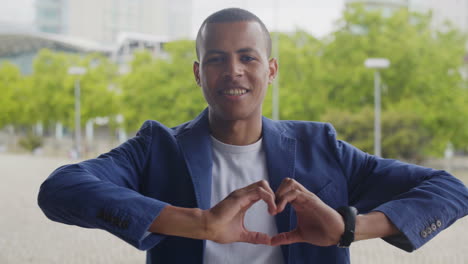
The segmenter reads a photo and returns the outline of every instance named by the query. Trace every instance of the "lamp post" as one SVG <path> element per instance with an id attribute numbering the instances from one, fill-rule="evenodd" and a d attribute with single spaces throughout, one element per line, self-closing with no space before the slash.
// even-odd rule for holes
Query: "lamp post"
<path id="1" fill-rule="evenodd" d="M 78 160 L 81 156 L 81 116 L 80 95 L 80 81 L 78 77 L 75 81 L 75 86 L 74 90 L 75 98 L 75 148 L 77 156 L 76 157 Z M 86 69 L 82 67 L 70 67 L 68 70 L 68 74 L 80 76 L 85 74 L 86 73 Z"/>
<path id="2" fill-rule="evenodd" d="M 368 68 L 374 69 L 374 106 L 375 110 L 374 117 L 374 155 L 381 157 L 381 122 L 380 118 L 381 114 L 381 97 L 380 80 L 380 76 L 379 69 L 384 69 L 390 67 L 390 61 L 385 58 L 367 58 L 364 64 Z"/>
<path id="3" fill-rule="evenodd" d="M 279 73 L 277 73 L 277 75 L 273 82 L 272 99 L 272 119 L 274 120 L 278 120 L 280 119 L 279 108 Z M 274 27 L 276 31 L 275 34 L 273 45 L 273 57 L 277 59 L 279 62 L 279 36 L 278 23 L 279 17 L 278 13 L 279 9 L 279 5 L 278 0 L 275 0 L 274 5 L 274 19 L 275 23 Z"/>

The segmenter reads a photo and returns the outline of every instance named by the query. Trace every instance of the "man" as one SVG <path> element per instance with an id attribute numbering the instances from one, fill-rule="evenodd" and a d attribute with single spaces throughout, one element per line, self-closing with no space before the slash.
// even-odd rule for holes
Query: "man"
<path id="1" fill-rule="evenodd" d="M 52 220 L 84 227 L 104 229 L 142 250 L 148 250 L 147 263 L 349 263 L 349 252 L 347 248 L 352 241 L 382 237 L 388 242 L 408 251 L 417 249 L 445 228 L 468 213 L 468 190 L 460 181 L 445 172 L 380 158 L 364 153 L 344 142 L 336 140 L 336 133 L 330 124 L 290 121 L 273 121 L 262 117 L 262 104 L 267 87 L 277 75 L 278 67 L 276 60 L 270 57 L 271 42 L 268 30 L 256 16 L 245 10 L 232 8 L 219 11 L 207 18 L 201 26 L 196 40 L 198 61 L 193 64 L 195 79 L 210 106 L 195 119 L 172 129 L 153 121 L 146 121 L 136 136 L 117 148 L 97 158 L 59 168 L 42 184 L 38 200 L 43 211 Z M 361 212 L 356 217 L 355 207 Z"/>

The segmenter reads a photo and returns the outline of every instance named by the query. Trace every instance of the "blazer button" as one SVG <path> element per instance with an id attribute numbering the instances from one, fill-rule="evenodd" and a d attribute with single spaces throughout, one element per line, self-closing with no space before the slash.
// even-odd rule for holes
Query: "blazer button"
<path id="1" fill-rule="evenodd" d="M 127 229 L 129 225 L 129 221 L 122 221 L 122 227 L 123 229 Z"/>
<path id="2" fill-rule="evenodd" d="M 436 231 L 437 227 L 435 223 L 432 223 L 431 225 L 431 229 L 434 231 Z"/>
<path id="3" fill-rule="evenodd" d="M 432 233 L 432 228 L 431 227 L 427 227 L 426 230 L 425 230 L 428 235 Z"/>
<path id="4" fill-rule="evenodd" d="M 427 234 L 425 230 L 423 230 L 424 231 L 421 231 L 420 235 L 422 236 L 420 237 L 426 238 L 428 234 Z"/>
<path id="5" fill-rule="evenodd" d="M 442 222 L 439 220 L 437 220 L 436 223 L 437 227 L 441 228 L 440 227 L 442 226 Z"/>

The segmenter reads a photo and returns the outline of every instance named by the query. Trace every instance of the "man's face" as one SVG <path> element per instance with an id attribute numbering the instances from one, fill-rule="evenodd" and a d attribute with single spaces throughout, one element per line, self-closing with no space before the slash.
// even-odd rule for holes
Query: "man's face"
<path id="1" fill-rule="evenodd" d="M 205 98 L 209 105 L 210 113 L 224 120 L 244 120 L 261 115 L 262 104 L 268 85 L 273 81 L 277 71 L 277 64 L 275 59 L 268 60 L 267 49 L 267 43 L 261 27 L 257 22 L 247 21 L 243 22 L 221 23 L 207 24 L 202 32 L 202 37 L 199 46 L 199 62 L 194 62 L 194 73 L 198 84 L 202 87 Z"/>

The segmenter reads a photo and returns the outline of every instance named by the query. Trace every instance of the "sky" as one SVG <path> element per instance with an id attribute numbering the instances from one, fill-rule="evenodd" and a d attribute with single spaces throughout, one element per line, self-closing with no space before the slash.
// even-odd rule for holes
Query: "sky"
<path id="1" fill-rule="evenodd" d="M 329 0 L 325 1 L 317 0 L 214 0 L 193 0 L 192 11 L 192 35 L 194 36 L 203 20 L 210 14 L 223 8 L 230 7 L 238 7 L 246 9 L 254 13 L 262 19 L 268 28 L 272 31 L 278 29 L 281 31 L 292 31 L 298 28 L 305 30 L 319 37 L 328 34 L 333 28 L 333 22 L 337 20 L 340 16 L 344 5 L 344 0 Z M 0 0 L 0 21 L 22 24 L 32 24 L 34 20 L 34 0 Z"/>
<path id="2" fill-rule="evenodd" d="M 21 24 L 28 24 L 33 22 L 34 14 L 34 0 L 0 0 L 0 21 L 15 22 Z"/>
<path id="3" fill-rule="evenodd" d="M 300 28 L 309 32 L 316 36 L 323 36 L 330 32 L 333 28 L 333 23 L 341 17 L 341 13 L 344 7 L 344 0 L 328 0 L 326 1 L 314 0 L 224 0 L 220 1 L 206 0 L 194 0 L 193 7 L 192 32 L 196 32 L 204 19 L 210 14 L 223 8 L 232 7 L 238 7 L 246 9 L 257 15 L 266 25 L 270 31 L 291 31 Z"/>

